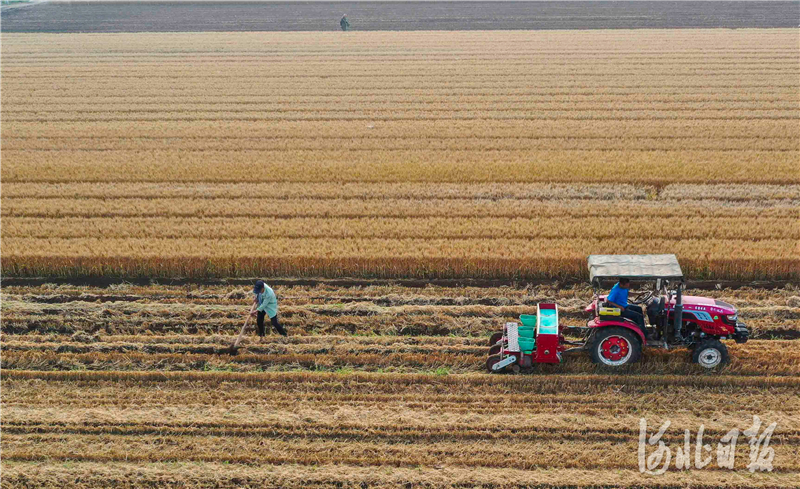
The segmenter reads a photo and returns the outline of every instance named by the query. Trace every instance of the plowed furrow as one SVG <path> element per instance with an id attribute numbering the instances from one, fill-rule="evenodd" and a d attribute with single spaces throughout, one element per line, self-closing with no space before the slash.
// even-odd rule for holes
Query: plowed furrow
<path id="1" fill-rule="evenodd" d="M 202 439 L 166 436 L 62 435 L 9 435 L 4 436 L 4 459 L 26 461 L 77 461 L 114 462 L 119 461 L 150 462 L 193 461 L 247 464 L 279 464 L 286 463 L 315 464 L 338 463 L 361 466 L 389 466 L 396 467 L 431 466 L 439 464 L 467 467 L 513 468 L 523 470 L 535 467 L 597 469 L 636 469 L 636 461 L 631 455 L 637 452 L 637 442 L 586 442 L 565 444 L 560 441 L 530 441 L 506 440 L 501 444 L 488 440 L 468 442 L 388 443 L 382 442 L 341 442 L 309 439 L 287 440 L 270 439 L 268 443 L 257 438 L 207 436 Z M 788 473 L 800 470 L 800 446 L 777 445 L 774 472 Z M 737 445 L 737 469 L 745 468 L 750 447 Z M 709 465 L 705 470 L 728 470 Z"/>

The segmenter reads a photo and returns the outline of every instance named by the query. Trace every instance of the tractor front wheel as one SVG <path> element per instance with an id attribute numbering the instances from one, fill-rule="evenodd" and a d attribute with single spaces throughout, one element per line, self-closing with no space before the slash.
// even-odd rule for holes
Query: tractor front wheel
<path id="1" fill-rule="evenodd" d="M 591 349 L 591 358 L 594 363 L 598 363 L 604 366 L 617 368 L 626 365 L 637 362 L 640 358 L 642 349 L 640 341 L 633 332 L 627 329 L 618 327 L 609 327 L 600 329 L 596 334 Z"/>
<path id="2" fill-rule="evenodd" d="M 718 340 L 703 340 L 695 346 L 692 355 L 692 361 L 707 369 L 711 370 L 726 364 L 729 362 L 729 354 L 726 346 Z"/>

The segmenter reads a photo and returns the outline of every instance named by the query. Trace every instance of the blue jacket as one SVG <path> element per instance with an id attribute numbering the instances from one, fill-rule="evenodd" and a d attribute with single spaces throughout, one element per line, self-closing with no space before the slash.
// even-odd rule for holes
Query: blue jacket
<path id="1" fill-rule="evenodd" d="M 621 306 L 624 308 L 628 306 L 628 301 L 629 289 L 627 289 L 620 287 L 619 283 L 614 285 L 606 299 L 607 301 L 612 302 Z"/>

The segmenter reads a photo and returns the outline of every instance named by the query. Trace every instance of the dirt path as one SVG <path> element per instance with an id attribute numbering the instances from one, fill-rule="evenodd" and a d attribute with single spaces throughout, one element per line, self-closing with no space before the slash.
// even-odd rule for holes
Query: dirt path
<path id="1" fill-rule="evenodd" d="M 346 12 L 354 30 L 450 30 L 581 29 L 680 28 L 768 28 L 797 26 L 797 2 L 716 1 L 712 2 L 689 1 L 677 2 L 644 1 L 634 2 L 583 2 L 567 1 L 545 2 L 313 2 L 305 3 L 207 2 L 137 3 L 133 2 L 45 3 L 34 8 L 3 10 L 3 32 L 177 32 L 230 31 L 320 31 L 339 30 L 339 18 Z"/>

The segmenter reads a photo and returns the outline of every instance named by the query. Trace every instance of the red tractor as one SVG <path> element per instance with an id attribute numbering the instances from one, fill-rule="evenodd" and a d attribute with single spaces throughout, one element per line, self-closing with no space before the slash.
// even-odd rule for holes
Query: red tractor
<path id="1" fill-rule="evenodd" d="M 537 316 L 520 316 L 522 325 L 507 322 L 502 333 L 496 333 L 491 337 L 487 371 L 494 372 L 530 367 L 535 363 L 560 363 L 563 353 L 589 351 L 593 362 L 612 368 L 624 366 L 638 361 L 645 347 L 666 349 L 690 348 L 693 361 L 706 369 L 713 369 L 729 362 L 728 350 L 721 340 L 731 339 L 739 343 L 745 343 L 750 335 L 745 325 L 739 321 L 735 307 L 722 301 L 701 297 L 683 295 L 684 277 L 675 255 L 590 255 L 588 264 L 591 282 L 594 288 L 593 301 L 584 309 L 590 316 L 586 326 L 578 329 L 583 331 L 583 339 L 579 341 L 567 341 L 563 335 L 564 327 L 558 324 L 558 312 L 556 304 L 539 304 Z M 600 288 L 620 279 L 626 279 L 643 286 L 641 294 L 628 302 L 641 307 L 647 323 L 643 329 L 633 321 L 622 316 L 622 310 L 606 302 L 606 296 L 599 293 Z"/>

